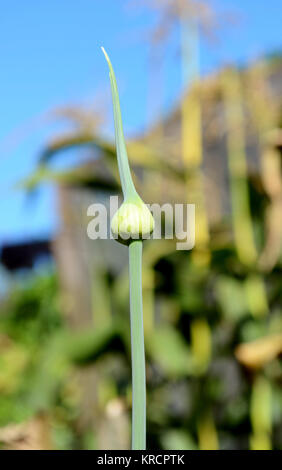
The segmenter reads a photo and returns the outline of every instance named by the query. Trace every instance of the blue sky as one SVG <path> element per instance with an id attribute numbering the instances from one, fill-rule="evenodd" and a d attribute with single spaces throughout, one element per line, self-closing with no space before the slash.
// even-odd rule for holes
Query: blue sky
<path id="1" fill-rule="evenodd" d="M 142 39 L 143 32 L 154 24 L 157 18 L 155 13 L 140 7 L 136 9 L 130 8 L 131 0 L 50 0 L 46 1 L 30 0 L 1 0 L 0 35 L 1 89 L 0 140 L 0 189 L 1 205 L 0 244 L 9 240 L 17 240 L 46 235 L 52 232 L 56 225 L 55 195 L 52 187 L 46 185 L 41 188 L 36 199 L 28 204 L 25 194 L 15 187 L 16 183 L 31 173 L 41 148 L 58 127 L 46 122 L 40 125 L 38 117 L 60 105 L 81 104 L 97 109 L 103 105 L 109 120 L 104 129 L 107 134 L 112 134 L 112 123 L 109 82 L 107 68 L 99 46 L 104 45 L 112 59 L 118 77 L 126 135 L 131 135 L 142 131 L 149 115 L 153 120 L 154 108 L 148 111 L 148 45 Z M 282 12 L 281 0 L 258 1 L 252 0 L 213 0 L 216 10 L 220 14 L 224 11 L 232 11 L 238 15 L 237 26 L 223 25 L 217 34 L 218 42 L 209 45 L 205 39 L 201 43 L 201 72 L 205 74 L 215 70 L 226 62 L 244 63 L 268 52 L 282 49 L 282 39 L 281 30 Z M 171 44 L 167 51 L 164 65 L 165 77 L 162 102 L 163 110 L 167 110 L 181 92 L 180 71 L 176 51 L 178 36 L 175 30 Z"/>

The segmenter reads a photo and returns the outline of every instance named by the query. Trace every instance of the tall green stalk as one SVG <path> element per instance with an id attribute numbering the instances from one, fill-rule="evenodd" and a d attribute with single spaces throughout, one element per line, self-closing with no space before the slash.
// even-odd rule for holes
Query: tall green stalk
<path id="1" fill-rule="evenodd" d="M 154 228 L 154 222 L 151 213 L 138 194 L 132 181 L 124 137 L 118 92 L 115 75 L 109 58 L 103 47 L 102 49 L 109 66 L 113 104 L 116 142 L 118 164 L 124 200 L 122 205 L 112 219 L 111 228 L 113 234 L 120 242 L 129 246 L 130 305 L 131 341 L 132 363 L 132 450 L 144 450 L 146 446 L 146 404 L 144 336 L 142 302 L 142 240 L 148 237 Z"/>
<path id="2" fill-rule="evenodd" d="M 142 240 L 137 240 L 129 244 L 129 266 L 130 288 L 130 310 L 131 332 L 132 375 L 132 449 L 146 449 L 146 396 L 145 373 L 145 362 L 144 339 L 142 300 Z"/>

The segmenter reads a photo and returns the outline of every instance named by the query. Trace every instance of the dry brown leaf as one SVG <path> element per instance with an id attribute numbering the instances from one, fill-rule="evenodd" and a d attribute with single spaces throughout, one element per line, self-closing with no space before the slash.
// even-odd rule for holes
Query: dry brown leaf
<path id="1" fill-rule="evenodd" d="M 39 415 L 31 420 L 20 424 L 13 424 L 0 428 L 0 438 L 1 448 L 5 450 L 51 450 L 50 435 L 50 429 L 49 420 L 46 415 Z"/>

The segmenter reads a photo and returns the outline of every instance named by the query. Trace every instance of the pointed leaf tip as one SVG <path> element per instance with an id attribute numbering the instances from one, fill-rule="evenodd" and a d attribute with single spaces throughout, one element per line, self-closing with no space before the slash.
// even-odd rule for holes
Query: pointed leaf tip
<path id="1" fill-rule="evenodd" d="M 117 85 L 114 71 L 109 57 L 104 48 L 105 47 L 101 47 L 103 53 L 107 61 L 109 69 L 109 73 L 111 85 L 113 106 L 114 115 L 115 131 L 117 154 L 119 169 L 120 176 L 123 193 L 125 198 L 130 194 L 135 196 L 136 192 L 133 182 L 130 171 L 127 154 L 123 130 L 121 113 Z"/>

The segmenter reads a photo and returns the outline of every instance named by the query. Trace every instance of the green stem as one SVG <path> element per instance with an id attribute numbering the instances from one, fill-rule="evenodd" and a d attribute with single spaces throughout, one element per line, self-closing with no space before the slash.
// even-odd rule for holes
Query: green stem
<path id="1" fill-rule="evenodd" d="M 145 363 L 144 340 L 142 301 L 142 240 L 130 242 L 129 249 L 130 297 L 131 340 L 132 366 L 132 450 L 145 450 L 146 446 L 146 406 Z"/>

